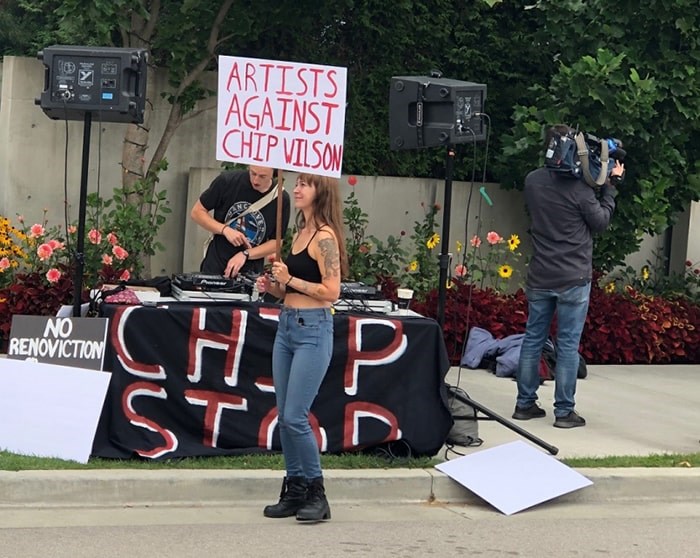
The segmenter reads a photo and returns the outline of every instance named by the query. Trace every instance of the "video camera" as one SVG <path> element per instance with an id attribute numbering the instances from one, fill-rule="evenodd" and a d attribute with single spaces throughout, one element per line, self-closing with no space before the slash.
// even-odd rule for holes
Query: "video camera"
<path id="1" fill-rule="evenodd" d="M 615 161 L 623 163 L 626 156 L 626 152 L 621 141 L 615 138 L 601 139 L 592 134 L 571 130 L 565 134 L 553 133 L 546 150 L 545 157 L 545 166 L 551 170 L 573 178 L 582 178 L 588 184 L 596 189 L 603 185 L 608 176 L 615 187 L 621 184 L 624 178 L 624 173 L 619 176 L 610 176 Z"/>

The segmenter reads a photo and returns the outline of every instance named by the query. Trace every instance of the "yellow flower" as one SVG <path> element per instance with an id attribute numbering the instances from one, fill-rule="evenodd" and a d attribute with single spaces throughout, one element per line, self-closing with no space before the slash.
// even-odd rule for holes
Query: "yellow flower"
<path id="1" fill-rule="evenodd" d="M 611 293 L 615 292 L 616 287 L 614 282 L 610 282 L 605 286 L 604 291 L 607 293 Z"/>
<path id="2" fill-rule="evenodd" d="M 433 233 L 433 234 L 428 240 L 425 245 L 430 249 L 431 249 L 435 248 L 440 241 L 440 237 L 437 233 Z"/>
<path id="3" fill-rule="evenodd" d="M 508 244 L 510 251 L 514 251 L 517 249 L 521 242 L 517 234 L 512 234 L 508 240 Z"/>
<path id="4" fill-rule="evenodd" d="M 418 263 L 416 260 L 409 262 L 409 270 L 412 271 L 416 271 L 418 268 Z"/>
<path id="5" fill-rule="evenodd" d="M 463 244 L 459 241 L 457 241 L 456 244 L 456 252 L 459 253 L 460 253 L 463 247 Z"/>
<path id="6" fill-rule="evenodd" d="M 642 279 L 645 281 L 649 280 L 650 274 L 648 266 L 644 266 L 642 269 Z"/>
<path id="7" fill-rule="evenodd" d="M 506 264 L 507 265 L 502 265 L 498 270 L 499 275 L 503 278 L 510 278 L 513 272 L 513 268 L 510 266 Z"/>

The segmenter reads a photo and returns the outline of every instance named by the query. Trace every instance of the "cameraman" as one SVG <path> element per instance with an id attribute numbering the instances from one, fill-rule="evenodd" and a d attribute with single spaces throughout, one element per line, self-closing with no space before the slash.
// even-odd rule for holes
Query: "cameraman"
<path id="1" fill-rule="evenodd" d="M 579 344 L 587 314 L 592 276 L 593 233 L 603 232 L 610 223 L 614 210 L 617 191 L 609 179 L 601 186 L 599 194 L 582 179 L 566 176 L 544 167 L 530 172 L 525 179 L 524 191 L 525 201 L 531 220 L 530 230 L 533 246 L 533 255 L 528 267 L 526 294 L 528 302 L 528 320 L 520 354 L 517 375 L 518 394 L 513 419 L 521 420 L 544 417 L 547 413 L 537 403 L 537 391 L 540 384 L 539 363 L 555 312 L 557 316 L 555 383 L 554 404 L 555 427 L 571 428 L 585 425 L 585 419 L 575 412 L 575 396 L 579 356 Z M 574 132 L 567 125 L 557 125 L 548 129 L 545 140 L 545 150 L 556 135 L 564 136 Z M 625 166 L 616 160 L 610 176 L 623 177 Z"/>

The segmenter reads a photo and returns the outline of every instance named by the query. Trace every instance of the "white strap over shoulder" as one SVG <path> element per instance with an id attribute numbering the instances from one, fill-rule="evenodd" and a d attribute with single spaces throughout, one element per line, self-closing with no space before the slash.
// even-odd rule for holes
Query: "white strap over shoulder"
<path id="1" fill-rule="evenodd" d="M 278 189 L 276 185 L 273 185 L 273 188 L 263 197 L 256 202 L 250 205 L 244 212 L 225 222 L 225 226 L 230 226 L 232 222 L 241 218 L 254 211 L 258 211 L 277 198 L 278 193 Z M 205 241 L 203 247 L 203 257 L 205 257 L 209 246 L 213 239 L 215 234 L 210 234 Z"/>

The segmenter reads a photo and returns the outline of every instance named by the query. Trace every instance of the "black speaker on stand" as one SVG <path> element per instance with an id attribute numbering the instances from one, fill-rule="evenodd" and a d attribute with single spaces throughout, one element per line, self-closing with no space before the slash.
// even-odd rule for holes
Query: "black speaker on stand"
<path id="1" fill-rule="evenodd" d="M 435 71 L 432 76 L 402 76 L 392 77 L 390 91 L 390 146 L 393 150 L 416 149 L 442 146 L 446 148 L 445 170 L 444 213 L 441 248 L 439 263 L 438 306 L 437 312 L 439 325 L 443 328 L 446 300 L 446 286 L 449 268 L 449 233 L 451 209 L 452 183 L 455 153 L 454 145 L 485 140 L 487 132 L 483 112 L 486 95 L 486 85 L 443 78 Z M 558 453 L 558 449 L 473 400 L 467 395 L 466 403 L 477 411 L 477 419 L 494 420 L 543 448 L 553 455 Z M 485 417 L 478 416 L 480 411 Z"/>
<path id="2" fill-rule="evenodd" d="M 438 321 L 443 327 L 449 260 L 449 235 L 453 170 L 455 153 L 454 145 L 486 140 L 486 129 L 483 111 L 486 95 L 486 85 L 470 82 L 441 78 L 437 73 L 433 76 L 406 76 L 392 77 L 390 92 L 390 141 L 392 150 L 414 149 L 446 146 L 446 174 L 444 196 L 444 214 L 441 249 L 439 263 L 438 310 Z"/>
<path id="3" fill-rule="evenodd" d="M 74 288 L 73 317 L 81 316 L 82 285 L 84 270 L 84 243 L 90 137 L 93 114 L 98 113 L 100 121 L 120 123 L 143 123 L 145 110 L 148 54 L 146 49 L 53 45 L 39 52 L 37 56 L 45 65 L 44 87 L 40 97 L 35 101 L 49 118 L 57 120 L 80 120 L 84 121 L 77 246 L 74 253 Z"/>

